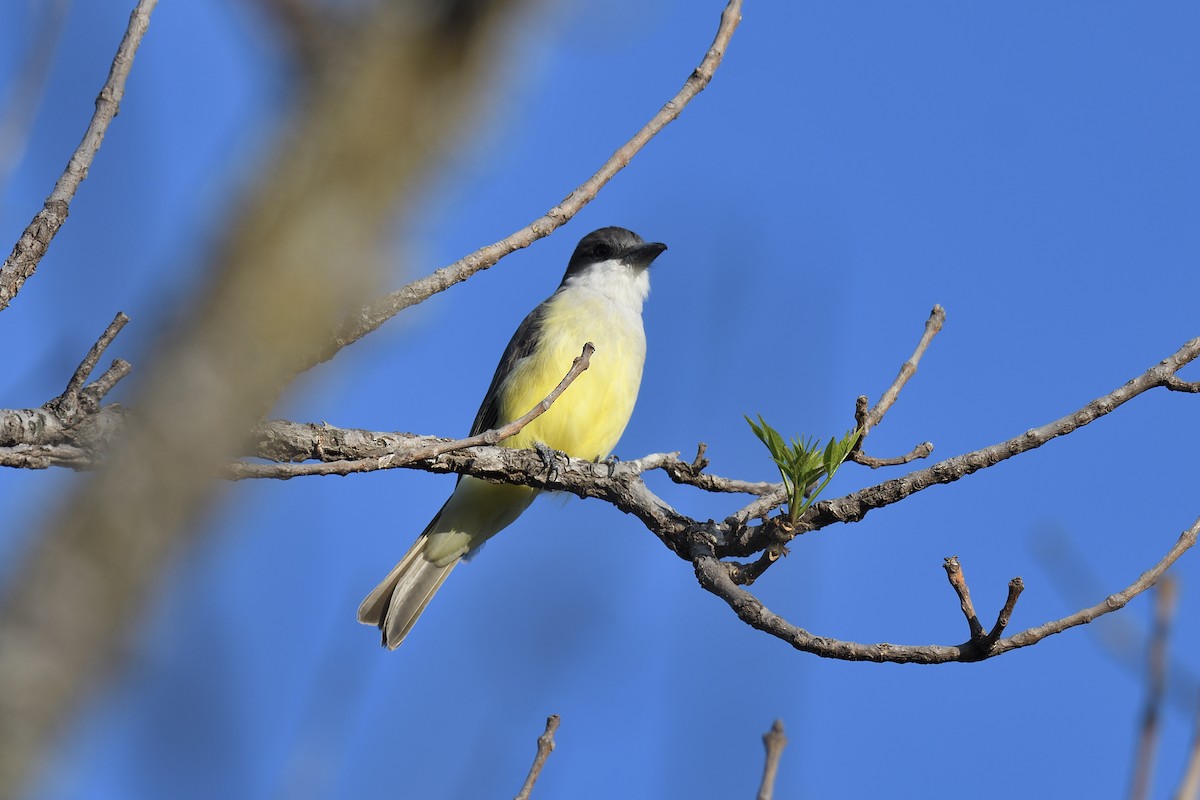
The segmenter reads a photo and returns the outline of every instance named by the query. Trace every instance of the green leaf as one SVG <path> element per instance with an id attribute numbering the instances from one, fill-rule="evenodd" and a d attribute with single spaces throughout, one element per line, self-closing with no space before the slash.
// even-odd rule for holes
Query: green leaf
<path id="1" fill-rule="evenodd" d="M 822 451 L 819 438 L 806 438 L 801 435 L 792 437 L 789 442 L 759 414 L 757 423 L 747 415 L 743 415 L 754 433 L 767 448 L 779 472 L 788 495 L 788 516 L 794 522 L 812 504 L 823 489 L 828 485 L 859 439 L 860 431 L 856 428 L 840 438 L 831 437 Z"/>

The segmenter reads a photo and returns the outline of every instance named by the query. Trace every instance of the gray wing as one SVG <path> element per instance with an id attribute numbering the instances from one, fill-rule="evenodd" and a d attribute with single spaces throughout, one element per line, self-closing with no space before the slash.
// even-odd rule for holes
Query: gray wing
<path id="1" fill-rule="evenodd" d="M 498 398 L 499 385 L 517 362 L 531 354 L 540 335 L 545 313 L 545 301 L 530 313 L 518 327 L 503 353 L 470 432 L 473 436 L 509 421 L 499 419 L 500 410 Z"/>

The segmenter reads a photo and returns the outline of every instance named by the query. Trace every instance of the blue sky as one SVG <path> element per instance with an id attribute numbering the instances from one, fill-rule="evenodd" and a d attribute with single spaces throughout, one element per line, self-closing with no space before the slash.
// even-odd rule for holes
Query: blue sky
<path id="1" fill-rule="evenodd" d="M 1200 88 L 1200 6 L 1182 3 L 751 3 L 714 83 L 566 228 L 404 315 L 296 383 L 277 415 L 373 429 L 464 435 L 511 330 L 556 284 L 576 240 L 593 228 L 618 223 L 671 247 L 655 265 L 645 319 L 650 348 L 640 402 L 617 452 L 625 458 L 708 443 L 714 473 L 770 479 L 772 467 L 741 417 L 759 412 L 783 431 L 823 436 L 849 428 L 856 395 L 878 396 L 910 353 L 934 302 L 946 307 L 948 323 L 867 449 L 892 456 L 928 439 L 942 458 L 997 442 L 1064 415 L 1131 379 L 1200 333 Z M 1145 629 L 1152 603 L 1145 595 L 1115 617 L 984 664 L 919 667 L 821 661 L 745 627 L 635 520 L 595 501 L 542 499 L 446 586 L 401 650 L 388 654 L 353 616 L 360 598 L 403 552 L 451 490 L 452 478 L 399 472 L 233 485 L 148 603 L 126 665 L 72 727 L 35 798 L 471 798 L 515 795 L 548 713 L 562 715 L 558 744 L 534 798 L 751 796 L 760 776 L 763 732 L 779 717 L 789 732 L 776 796 L 918 796 L 947 774 L 980 798 L 1009 797 L 1016 779 L 1034 796 L 1111 796 L 1126 791 L 1145 679 L 1107 653 L 1096 634 Z M 1154 564 L 1197 515 L 1198 398 L 1154 391 L 1066 439 L 845 526 L 807 536 L 753 588 L 770 608 L 818 635 L 868 642 L 958 644 L 967 630 L 940 565 L 952 553 L 960 557 L 982 615 L 992 619 L 1013 575 L 1027 584 L 1010 629 L 1026 628 L 1099 601 Z M 60 392 L 80 356 L 119 308 L 133 318 L 112 352 L 137 363 L 193 288 L 236 186 L 252 178 L 287 98 L 287 65 L 253 13 L 227 0 L 161 5 L 136 62 L 123 107 L 51 253 L 0 322 L 6 347 L 0 406 L 33 407 Z M 515 23 L 486 119 L 447 164 L 413 216 L 396 221 L 394 287 L 519 228 L 559 201 L 673 94 L 710 44 L 721 2 L 574 2 L 542 7 Z M 25 158 L 0 196 L 0 240 L 12 243 L 42 201 L 80 136 L 130 11 L 127 2 L 76 3 Z M 1175 699 L 1165 715 L 1154 796 L 1169 797 L 1183 767 L 1200 664 L 1197 554 L 1174 567 L 1182 592 L 1173 643 Z M 12 569 L 25 535 L 75 475 L 0 472 L 0 553 Z M 689 516 L 722 518 L 740 504 L 651 478 L 655 490 Z M 828 490 L 836 495 L 904 473 L 848 465 Z M 29 25 L 28 3 L 0 10 L 0 30 Z M 1062 538 L 1078 549 L 1073 565 L 1043 554 Z M 20 54 L 0 52 L 0 87 Z M 416 392 L 411 375 L 441 374 Z M 1093 579 L 1072 578 L 1080 560 Z"/>

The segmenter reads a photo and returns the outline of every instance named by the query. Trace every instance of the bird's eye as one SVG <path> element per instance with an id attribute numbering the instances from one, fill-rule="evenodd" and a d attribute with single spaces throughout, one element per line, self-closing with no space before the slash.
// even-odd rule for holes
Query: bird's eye
<path id="1" fill-rule="evenodd" d="M 609 243 L 599 242 L 593 248 L 593 255 L 598 260 L 608 260 L 613 254 L 613 248 Z"/>

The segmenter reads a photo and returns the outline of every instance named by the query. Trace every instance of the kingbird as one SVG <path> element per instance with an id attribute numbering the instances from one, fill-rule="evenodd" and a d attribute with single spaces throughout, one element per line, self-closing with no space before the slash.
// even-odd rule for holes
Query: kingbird
<path id="1" fill-rule="evenodd" d="M 511 448 L 550 448 L 580 459 L 599 460 L 608 456 L 628 423 L 638 394 L 646 348 L 641 312 L 649 290 L 648 267 L 667 247 L 657 242 L 647 243 L 631 230 L 608 226 L 588 234 L 577 245 L 558 289 L 523 320 L 503 353 L 471 429 L 471 436 L 518 419 L 545 398 L 563 378 L 587 341 L 596 346 L 590 364 L 547 411 L 500 445 Z M 469 476 L 460 476 L 453 493 L 402 559 L 358 608 L 358 621 L 381 628 L 383 645 L 392 650 L 401 644 L 438 589 L 461 560 L 518 518 L 539 492 L 527 486 L 492 483 Z"/>

